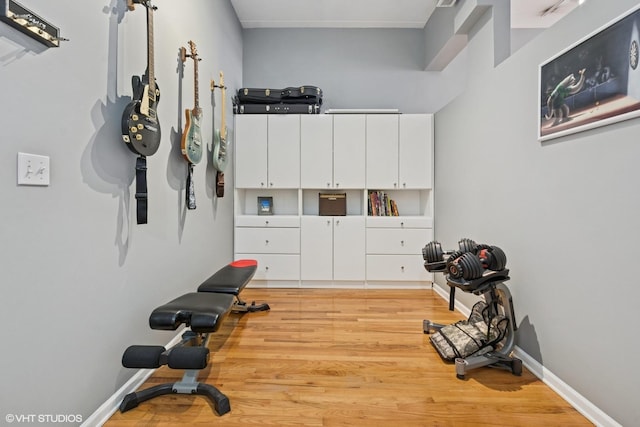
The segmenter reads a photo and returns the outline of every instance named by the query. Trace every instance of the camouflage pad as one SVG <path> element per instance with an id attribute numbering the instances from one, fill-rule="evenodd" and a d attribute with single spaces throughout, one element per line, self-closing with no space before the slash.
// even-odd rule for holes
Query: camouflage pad
<path id="1" fill-rule="evenodd" d="M 457 358 L 464 358 L 474 355 L 480 355 L 493 350 L 505 337 L 508 324 L 508 319 L 500 315 L 493 317 L 490 322 L 491 326 L 489 328 L 489 308 L 483 300 L 474 305 L 468 319 L 444 327 L 430 337 L 431 342 L 442 357 L 447 360 L 453 360 Z"/>

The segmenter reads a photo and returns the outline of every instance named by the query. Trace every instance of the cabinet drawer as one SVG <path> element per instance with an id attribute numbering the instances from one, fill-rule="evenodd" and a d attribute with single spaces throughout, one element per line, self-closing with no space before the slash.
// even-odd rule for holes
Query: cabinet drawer
<path id="1" fill-rule="evenodd" d="M 431 281 L 431 274 L 424 269 L 424 261 L 421 254 L 416 255 L 367 255 L 366 259 L 367 263 L 367 281 Z"/>
<path id="2" fill-rule="evenodd" d="M 278 253 L 299 254 L 300 250 L 300 232 L 299 228 L 263 228 L 237 227 L 236 231 L 235 252 L 244 253 Z"/>
<path id="3" fill-rule="evenodd" d="M 255 259 L 257 262 L 257 270 L 252 280 L 300 280 L 300 260 L 299 255 L 278 255 L 250 253 L 236 253 L 235 259 Z"/>
<path id="4" fill-rule="evenodd" d="M 432 229 L 400 229 L 378 228 L 369 228 L 366 232 L 366 250 L 367 254 L 422 254 L 422 248 L 432 239 Z"/>
<path id="5" fill-rule="evenodd" d="M 236 216 L 235 223 L 236 227 L 284 227 L 288 228 L 291 227 L 295 228 L 300 227 L 300 217 L 296 215 L 288 216 L 280 215 L 270 216 L 248 215 L 240 215 Z"/>
<path id="6" fill-rule="evenodd" d="M 432 228 L 433 224 L 432 218 L 428 217 L 398 217 L 376 216 L 367 216 L 366 225 L 369 228 Z"/>

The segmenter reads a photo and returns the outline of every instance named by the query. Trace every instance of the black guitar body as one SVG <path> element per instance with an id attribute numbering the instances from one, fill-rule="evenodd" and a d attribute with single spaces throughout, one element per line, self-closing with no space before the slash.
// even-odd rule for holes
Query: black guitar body
<path id="1" fill-rule="evenodd" d="M 136 154 L 144 156 L 151 156 L 158 150 L 161 138 L 161 130 L 159 121 L 157 115 L 157 107 L 160 97 L 159 87 L 155 83 L 154 87 L 149 85 L 145 75 L 142 79 L 137 76 L 132 76 L 133 98 L 124 110 L 121 124 L 122 132 L 122 137 L 128 148 Z"/>

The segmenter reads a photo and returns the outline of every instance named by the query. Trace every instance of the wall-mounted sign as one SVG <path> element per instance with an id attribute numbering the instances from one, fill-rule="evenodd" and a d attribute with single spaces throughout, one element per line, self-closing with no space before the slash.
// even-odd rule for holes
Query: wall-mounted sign
<path id="1" fill-rule="evenodd" d="M 0 19 L 15 28 L 49 47 L 59 47 L 59 42 L 66 39 L 60 37 L 60 30 L 33 12 L 23 6 L 12 0 L 0 0 Z"/>

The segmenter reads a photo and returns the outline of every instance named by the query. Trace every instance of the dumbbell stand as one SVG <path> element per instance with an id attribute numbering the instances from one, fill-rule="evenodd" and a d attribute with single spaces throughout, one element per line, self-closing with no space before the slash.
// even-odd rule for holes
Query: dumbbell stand
<path id="1" fill-rule="evenodd" d="M 501 305 L 504 311 L 504 315 L 508 320 L 507 332 L 505 340 L 501 348 L 481 355 L 455 359 L 456 377 L 463 380 L 467 372 L 474 369 L 485 366 L 501 367 L 509 370 L 515 375 L 519 376 L 522 372 L 522 364 L 521 360 L 516 358 L 511 355 L 515 344 L 515 334 L 516 328 L 515 317 L 512 298 L 510 291 L 504 283 L 500 281 L 485 283 L 480 289 L 487 305 L 497 312 L 497 306 Z M 437 331 L 446 325 L 433 322 L 429 320 L 423 320 L 423 331 L 426 335 Z M 464 291 L 477 293 L 469 288 L 465 288 Z"/>

